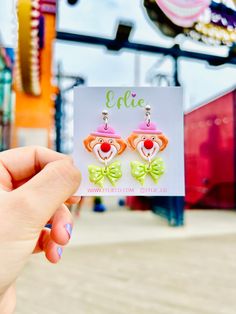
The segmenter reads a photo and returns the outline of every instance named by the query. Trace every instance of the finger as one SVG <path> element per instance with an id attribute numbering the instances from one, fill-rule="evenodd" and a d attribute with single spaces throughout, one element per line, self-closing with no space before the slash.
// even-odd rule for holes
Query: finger
<path id="1" fill-rule="evenodd" d="M 43 229 L 40 233 L 38 240 L 34 249 L 33 254 L 36 254 L 41 252 L 45 250 L 46 250 L 46 248 L 48 243 L 51 239 L 50 234 L 51 230 L 47 229 Z"/>
<path id="2" fill-rule="evenodd" d="M 35 248 L 33 253 L 39 253 L 43 251 L 45 252 L 45 255 L 48 260 L 52 263 L 56 263 L 60 260 L 62 255 L 63 249 L 61 246 L 59 246 L 51 239 L 50 234 L 50 230 L 43 229 L 41 233 L 38 241 Z"/>
<path id="3" fill-rule="evenodd" d="M 25 203 L 28 210 L 33 211 L 34 217 L 37 217 L 37 221 L 40 225 L 44 226 L 45 224 L 56 211 L 67 199 L 73 195 L 78 188 L 80 181 L 80 173 L 76 167 L 68 160 L 57 160 L 59 161 L 52 162 L 45 166 L 44 169 L 23 185 L 16 190 L 9 193 L 14 193 L 18 195 L 19 199 L 23 204 Z M 34 213 L 37 212 L 37 215 Z"/>
<path id="4" fill-rule="evenodd" d="M 71 237 L 73 227 L 72 220 L 72 216 L 68 208 L 63 204 L 59 208 L 54 215 L 52 220 L 51 237 L 53 241 L 60 245 L 66 245 L 69 241 Z"/>
<path id="5" fill-rule="evenodd" d="M 77 204 L 81 201 L 81 197 L 74 196 L 70 197 L 67 201 L 66 199 L 66 204 L 70 205 Z"/>
<path id="6" fill-rule="evenodd" d="M 75 196 L 70 197 L 67 201 L 66 199 L 66 204 L 70 205 L 77 204 L 80 202 L 81 198 L 82 197 Z M 14 183 L 14 190 L 15 189 L 21 186 L 30 180 L 29 179 L 28 177 L 27 179 L 21 180 Z M 2 186 L 2 188 L 0 184 L 0 192 L 1 190 L 8 191 L 12 191 L 13 189 L 13 188 L 10 189 L 5 186 Z"/>
<path id="7" fill-rule="evenodd" d="M 47 164 L 54 161 L 59 160 L 71 158 L 67 156 L 48 149 L 43 147 L 23 147 L 10 150 L 0 153 L 0 184 L 7 187 L 8 189 L 12 189 L 15 182 L 22 181 L 29 178 L 33 176 L 41 170 Z"/>
<path id="8" fill-rule="evenodd" d="M 58 263 L 62 257 L 63 249 L 62 247 L 57 245 L 56 243 L 51 240 L 49 240 L 49 241 L 46 248 L 45 253 L 46 258 L 52 263 Z"/>

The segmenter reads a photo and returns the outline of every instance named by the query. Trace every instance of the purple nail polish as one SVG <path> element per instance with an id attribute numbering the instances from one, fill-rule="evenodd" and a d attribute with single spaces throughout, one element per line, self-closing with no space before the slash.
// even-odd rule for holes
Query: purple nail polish
<path id="1" fill-rule="evenodd" d="M 65 225 L 65 228 L 67 232 L 69 235 L 69 237 L 71 237 L 73 226 L 72 228 L 72 224 L 69 224 L 69 223 Z"/>
<path id="2" fill-rule="evenodd" d="M 61 258 L 63 251 L 61 247 L 58 247 L 57 250 L 59 257 Z"/>

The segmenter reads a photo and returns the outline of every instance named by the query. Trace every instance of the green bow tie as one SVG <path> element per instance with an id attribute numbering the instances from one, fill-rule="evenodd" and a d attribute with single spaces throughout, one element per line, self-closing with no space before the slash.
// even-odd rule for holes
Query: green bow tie
<path id="1" fill-rule="evenodd" d="M 146 176 L 148 173 L 152 178 L 156 185 L 157 184 L 160 177 L 164 172 L 165 169 L 163 160 L 160 158 L 156 158 L 158 159 L 154 159 L 150 164 L 151 165 L 140 163 L 142 162 L 137 161 L 131 162 L 131 173 L 133 177 L 143 185 L 144 185 Z"/>
<path id="2" fill-rule="evenodd" d="M 88 166 L 89 175 L 89 179 L 92 183 L 96 184 L 102 188 L 103 188 L 104 184 L 104 180 L 106 176 L 114 187 L 116 183 L 122 176 L 121 167 L 121 166 L 120 162 L 116 161 L 117 162 L 113 162 L 110 166 L 106 167 L 101 167 L 93 165 Z"/>

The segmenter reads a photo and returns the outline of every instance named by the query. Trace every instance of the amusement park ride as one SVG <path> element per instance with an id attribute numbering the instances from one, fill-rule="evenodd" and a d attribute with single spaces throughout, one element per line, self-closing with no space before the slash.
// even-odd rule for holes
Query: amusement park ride
<path id="1" fill-rule="evenodd" d="M 55 147 L 54 131 L 55 127 L 55 103 L 56 95 L 60 95 L 60 89 L 52 84 L 52 60 L 53 56 L 52 52 L 53 42 L 57 40 L 105 46 L 108 50 L 119 51 L 124 48 L 136 51 L 172 56 L 175 63 L 174 76 L 176 85 L 180 85 L 178 78 L 178 58 L 182 57 L 196 59 L 208 62 L 212 66 L 217 66 L 225 64 L 236 64 L 236 0 L 191 0 L 187 2 L 183 0 L 143 0 L 144 13 L 165 36 L 174 38 L 180 34 L 207 45 L 222 46 L 228 46 L 228 56 L 209 55 L 204 53 L 182 50 L 179 45 L 175 44 L 170 48 L 144 44 L 130 41 L 130 35 L 133 29 L 132 23 L 126 22 L 119 23 L 115 38 L 111 39 L 97 37 L 81 34 L 75 34 L 56 31 L 56 22 L 57 4 L 56 0 L 18 0 L 19 36 L 15 67 L 15 81 L 14 85 L 16 94 L 15 117 L 12 140 L 12 146 L 30 144 L 34 142 L 34 137 L 41 138 L 41 143 L 50 147 Z M 192 153 L 191 158 L 197 158 L 197 165 L 200 165 L 202 156 L 200 152 L 201 141 L 197 138 L 198 148 L 193 152 L 188 146 L 192 144 L 186 132 L 186 151 Z M 235 170 L 236 160 L 234 153 L 236 148 L 233 131 L 226 140 L 233 147 L 231 153 L 233 162 L 232 166 Z M 199 116 L 200 122 L 207 124 L 205 132 L 210 134 L 212 127 L 206 118 Z M 223 177 L 235 190 L 235 176 Z M 236 101 L 233 97 L 232 104 L 231 118 L 235 116 Z M 211 182 L 210 178 L 205 178 L 205 187 L 208 192 L 211 187 Z M 191 130 L 191 119 L 186 118 L 186 124 L 187 130 Z M 79 4 L 78 0 L 67 0 L 68 4 L 73 5 Z M 188 177 L 188 164 L 187 168 L 187 199 L 189 189 L 188 184 L 192 184 Z M 60 143 L 60 130 L 57 134 L 57 142 Z M 57 123 L 60 123 L 60 116 L 57 111 Z M 57 97 L 56 108 L 61 108 Z M 23 142 L 27 136 L 29 142 Z M 191 159 L 186 158 L 186 163 Z M 201 168 L 195 171 L 201 172 Z M 232 202 L 235 207 L 236 202 Z"/>
<path id="2" fill-rule="evenodd" d="M 184 57 L 207 61 L 211 65 L 221 65 L 227 63 L 236 64 L 236 56 L 233 43 L 236 39 L 236 12 L 230 6 L 224 5 L 225 1 L 211 2 L 207 0 L 190 0 L 192 7 L 197 6 L 189 16 L 185 16 L 180 12 L 181 19 L 177 19 L 178 25 L 174 24 L 173 17 L 164 13 L 168 8 L 163 11 L 166 1 L 144 0 L 144 6 L 147 15 L 160 30 L 167 36 L 174 37 L 181 33 L 185 35 L 212 45 L 229 45 L 229 56 L 223 57 L 182 50 L 176 43 L 172 48 L 167 48 L 132 42 L 128 39 L 133 29 L 132 23 L 119 23 L 115 38 L 111 39 L 102 38 L 79 34 L 56 32 L 56 0 L 18 0 L 19 38 L 18 50 L 16 55 L 15 85 L 17 94 L 16 102 L 15 126 L 13 140 L 13 145 L 21 144 L 22 133 L 33 132 L 36 127 L 42 137 L 42 141 L 52 147 L 53 143 L 52 131 L 54 122 L 53 110 L 54 106 L 53 95 L 57 95 L 58 89 L 52 83 L 52 47 L 55 40 L 59 40 L 105 46 L 109 50 L 118 51 L 124 48 L 136 51 L 172 56 L 175 61 L 175 85 L 180 85 L 178 79 L 178 57 Z M 67 0 L 70 5 L 80 4 L 75 0 Z M 205 16 L 198 19 L 204 8 Z M 180 9 L 183 1 L 179 0 Z M 203 4 L 199 10 L 199 3 Z M 204 27 L 208 29 L 208 32 L 204 31 Z M 199 25 L 203 26 L 200 31 Z M 28 102 L 29 106 L 25 106 Z"/>
<path id="3" fill-rule="evenodd" d="M 15 79 L 16 99 L 15 124 L 13 135 L 13 146 L 24 144 L 32 144 L 30 143 L 21 143 L 23 137 L 32 134 L 32 142 L 37 131 L 37 136 L 41 138 L 41 143 L 47 146 L 52 147 L 53 140 L 52 135 L 52 131 L 54 127 L 54 101 L 53 97 L 57 92 L 57 88 L 52 85 L 52 77 L 53 43 L 56 33 L 56 1 L 26 0 L 18 0 L 18 15 L 19 27 L 18 48 L 16 54 Z"/>

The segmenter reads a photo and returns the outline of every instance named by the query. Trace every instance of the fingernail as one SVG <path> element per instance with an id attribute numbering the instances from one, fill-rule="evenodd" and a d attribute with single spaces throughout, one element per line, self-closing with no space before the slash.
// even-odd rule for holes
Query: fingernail
<path id="1" fill-rule="evenodd" d="M 72 228 L 72 224 L 69 224 L 69 223 L 65 225 L 65 228 L 67 232 L 69 235 L 69 237 L 71 237 L 73 226 Z"/>
<path id="2" fill-rule="evenodd" d="M 61 247 L 58 247 L 57 250 L 59 257 L 61 258 L 63 251 Z"/>

